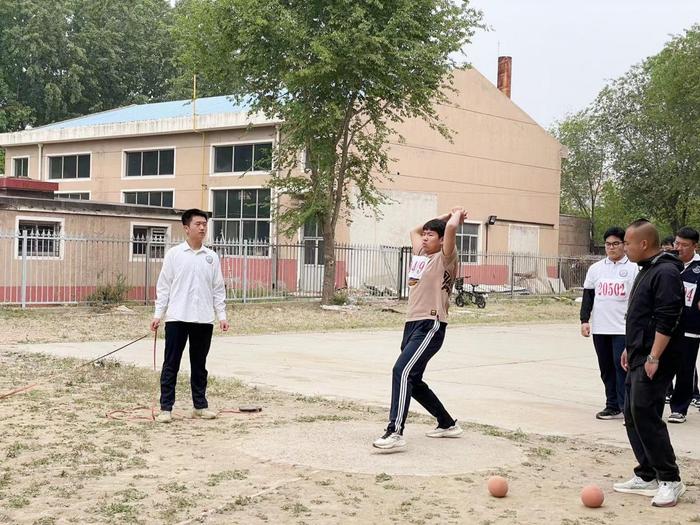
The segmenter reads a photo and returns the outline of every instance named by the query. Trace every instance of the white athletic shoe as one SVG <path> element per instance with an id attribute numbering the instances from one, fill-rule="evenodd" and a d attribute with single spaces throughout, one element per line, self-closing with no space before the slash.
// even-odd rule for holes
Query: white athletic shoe
<path id="1" fill-rule="evenodd" d="M 437 427 L 430 431 L 426 432 L 426 437 L 437 438 L 451 438 L 460 436 L 464 431 L 459 425 L 457 421 L 455 421 L 455 424 L 447 428 L 443 428 Z"/>
<path id="2" fill-rule="evenodd" d="M 685 493 L 686 488 L 682 481 L 669 482 L 661 481 L 658 490 L 652 501 L 652 505 L 656 507 L 671 507 L 676 505 L 679 497 Z"/>
<path id="3" fill-rule="evenodd" d="M 686 422 L 686 416 L 681 413 L 676 412 L 672 412 L 668 417 L 668 422 L 671 423 L 681 424 Z"/>
<path id="4" fill-rule="evenodd" d="M 401 434 L 389 430 L 388 429 L 384 435 L 373 442 L 373 447 L 381 449 L 390 449 L 401 448 L 405 447 L 407 443 Z"/>
<path id="5" fill-rule="evenodd" d="M 203 408 L 201 409 L 193 409 L 192 416 L 193 418 L 210 419 L 214 419 L 217 417 L 217 413 L 207 408 Z"/>
<path id="6" fill-rule="evenodd" d="M 172 416 L 172 412 L 170 411 L 161 410 L 159 414 L 155 417 L 155 421 L 159 423 L 171 423 L 173 419 Z"/>
<path id="7" fill-rule="evenodd" d="M 659 484 L 657 480 L 645 481 L 642 478 L 635 476 L 627 482 L 616 483 L 612 486 L 615 492 L 635 494 L 646 496 L 655 496 L 659 488 Z"/>

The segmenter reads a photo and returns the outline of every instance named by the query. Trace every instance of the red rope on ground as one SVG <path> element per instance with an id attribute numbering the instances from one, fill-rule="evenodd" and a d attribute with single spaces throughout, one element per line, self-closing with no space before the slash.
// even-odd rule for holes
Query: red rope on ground
<path id="1" fill-rule="evenodd" d="M 0 401 L 22 392 L 28 391 L 40 385 L 48 382 L 51 380 L 76 371 L 84 367 L 94 363 L 107 357 L 143 339 L 148 336 L 148 333 L 116 349 L 66 371 L 63 371 L 50 374 L 43 379 L 34 383 L 28 384 L 24 386 L 13 389 L 4 393 L 0 394 Z"/>

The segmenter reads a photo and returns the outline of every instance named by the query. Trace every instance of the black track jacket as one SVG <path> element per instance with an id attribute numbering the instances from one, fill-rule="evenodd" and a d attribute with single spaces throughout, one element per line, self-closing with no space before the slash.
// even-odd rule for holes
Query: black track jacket
<path id="1" fill-rule="evenodd" d="M 663 252 L 647 260 L 639 262 L 640 272 L 635 281 L 630 295 L 626 320 L 626 346 L 630 370 L 643 365 L 652 348 L 656 332 L 670 336 L 675 334 L 684 304 L 684 289 L 680 274 L 684 265 L 675 255 Z M 669 352 L 673 352 L 672 342 L 662 356 L 662 362 Z"/>

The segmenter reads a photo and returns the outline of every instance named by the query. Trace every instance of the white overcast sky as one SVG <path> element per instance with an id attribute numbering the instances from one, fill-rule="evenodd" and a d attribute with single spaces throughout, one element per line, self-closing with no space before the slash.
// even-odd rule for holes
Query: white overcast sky
<path id="1" fill-rule="evenodd" d="M 490 32 L 479 31 L 466 49 L 467 60 L 495 84 L 498 52 L 512 57 L 512 100 L 542 125 L 547 128 L 557 120 L 588 105 L 608 81 L 624 74 L 631 66 L 660 51 L 672 35 L 678 35 L 695 23 L 700 23 L 700 0 L 471 0 L 470 5 L 483 11 L 486 24 L 493 28 Z"/>

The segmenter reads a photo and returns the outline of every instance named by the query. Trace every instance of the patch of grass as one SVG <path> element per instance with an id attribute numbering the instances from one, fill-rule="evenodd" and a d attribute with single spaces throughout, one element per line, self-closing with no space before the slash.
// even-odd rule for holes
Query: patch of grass
<path id="1" fill-rule="evenodd" d="M 121 502 L 109 502 L 111 503 L 106 503 L 100 506 L 98 510 L 100 514 L 108 518 L 115 520 L 120 523 L 128 522 L 132 523 L 136 521 L 138 517 L 137 508 L 134 506 Z"/>
<path id="2" fill-rule="evenodd" d="M 183 483 L 174 481 L 169 483 L 160 485 L 158 487 L 159 490 L 168 493 L 183 493 L 188 491 L 188 487 Z"/>
<path id="3" fill-rule="evenodd" d="M 207 486 L 215 486 L 219 484 L 223 481 L 230 480 L 243 480 L 248 477 L 249 471 L 247 470 L 227 470 L 221 472 L 215 473 L 210 475 L 207 481 Z"/>
<path id="4" fill-rule="evenodd" d="M 232 511 L 236 511 L 240 510 L 248 505 L 252 502 L 252 498 L 245 496 L 237 496 L 234 500 L 227 503 L 217 512 L 222 513 Z"/>
<path id="5" fill-rule="evenodd" d="M 56 523 L 56 519 L 53 517 L 48 516 L 44 516 L 44 517 L 39 518 L 33 522 L 33 525 L 53 525 Z"/>
<path id="6" fill-rule="evenodd" d="M 482 433 L 486 435 L 508 439 L 517 442 L 523 442 L 528 439 L 528 435 L 519 428 L 514 431 L 503 429 L 489 425 L 474 424 L 474 427 Z"/>
<path id="7" fill-rule="evenodd" d="M 532 457 L 543 459 L 547 459 L 554 454 L 554 450 L 546 447 L 536 447 L 528 449 L 528 455 Z"/>
<path id="8" fill-rule="evenodd" d="M 297 503 L 291 504 L 286 504 L 281 507 L 281 509 L 291 513 L 293 516 L 297 517 L 303 515 L 307 515 L 311 513 L 310 509 L 301 503 Z"/>
<path id="9" fill-rule="evenodd" d="M 6 458 L 11 459 L 15 458 L 19 456 L 22 450 L 28 450 L 29 446 L 24 443 L 20 442 L 15 442 L 10 445 L 7 449 Z"/>
<path id="10" fill-rule="evenodd" d="M 349 421 L 353 419 L 353 418 L 349 416 L 333 415 L 316 415 L 314 416 L 302 416 L 298 417 L 293 420 L 294 422 L 303 423 L 310 423 L 322 421 Z"/>
<path id="11" fill-rule="evenodd" d="M 385 473 L 381 473 L 375 476 L 375 482 L 380 483 L 387 481 L 393 480 L 392 476 Z"/>
<path id="12" fill-rule="evenodd" d="M 6 505 L 10 508 L 14 508 L 19 509 L 29 505 L 30 501 L 27 497 L 21 495 L 17 495 L 9 498 Z"/>

